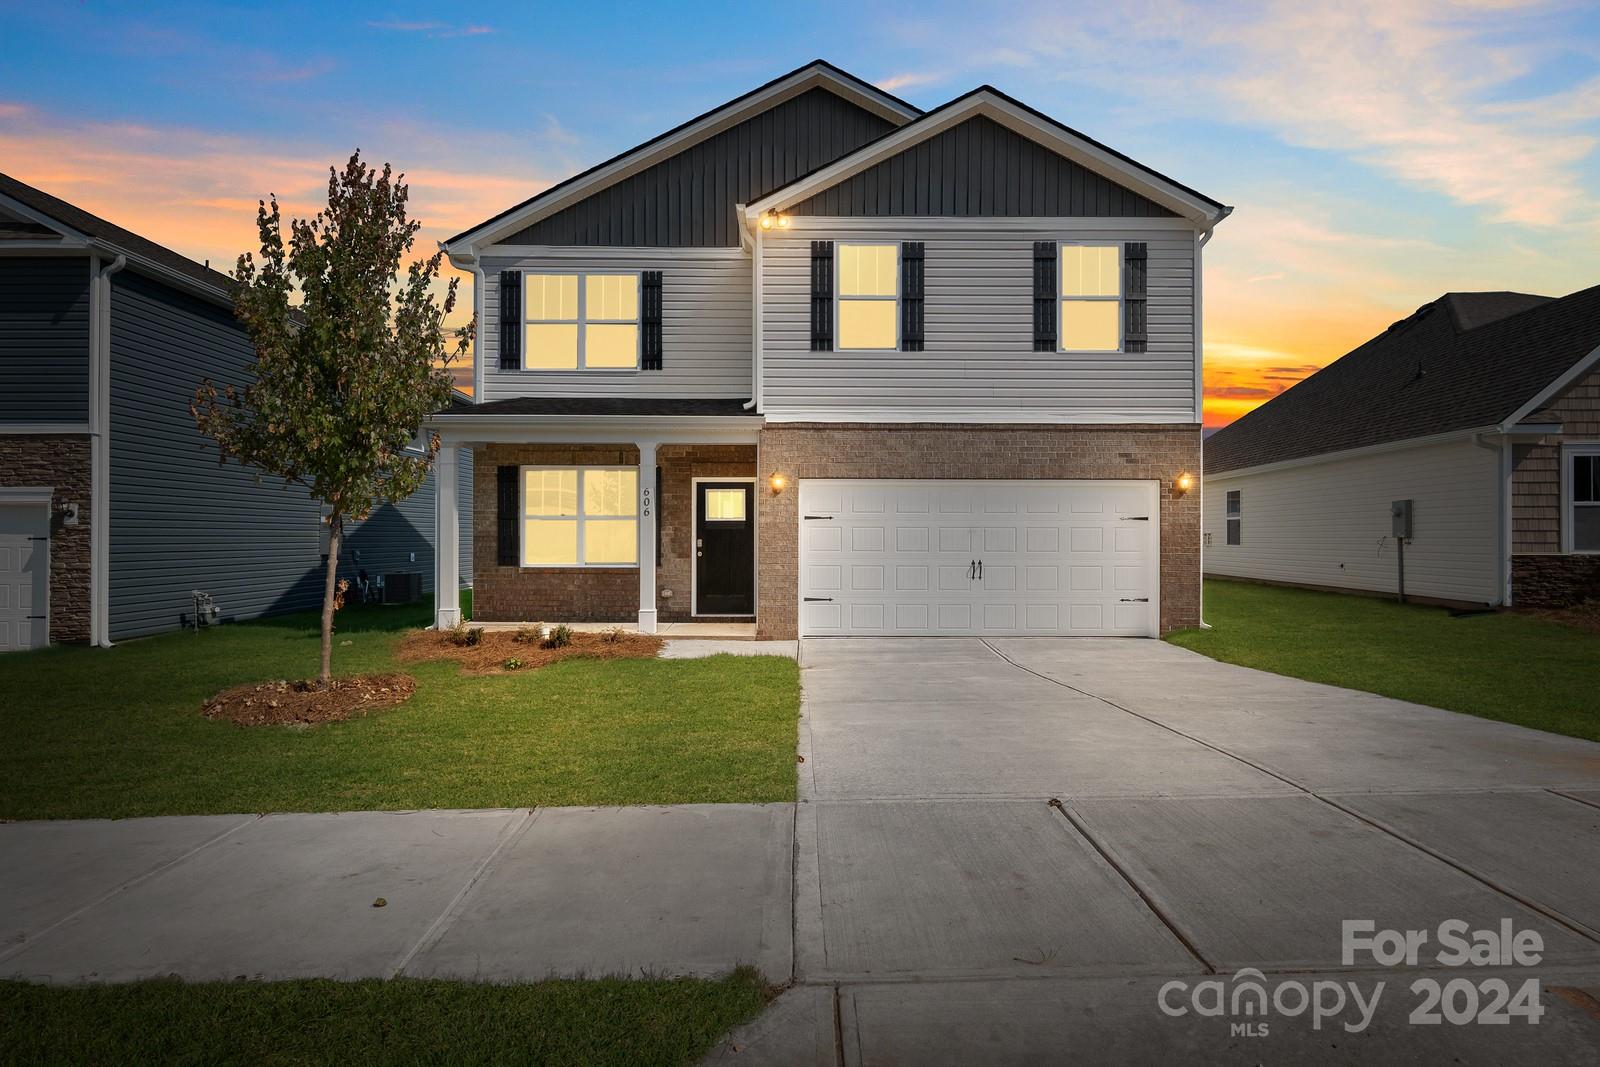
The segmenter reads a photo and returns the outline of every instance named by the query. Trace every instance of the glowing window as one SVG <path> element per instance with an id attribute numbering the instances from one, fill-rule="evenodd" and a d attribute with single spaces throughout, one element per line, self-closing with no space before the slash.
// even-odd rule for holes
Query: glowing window
<path id="1" fill-rule="evenodd" d="M 898 347 L 898 315 L 899 246 L 895 244 L 841 244 L 838 249 L 837 347 L 842 350 L 857 349 L 894 349 Z"/>
<path id="2" fill-rule="evenodd" d="M 638 468 L 561 468 L 525 467 L 522 471 L 522 566 L 635 566 L 638 561 Z"/>
<path id="3" fill-rule="evenodd" d="M 1120 351 L 1122 326 L 1121 254 L 1119 245 L 1061 244 L 1060 249 L 1060 346 L 1063 351 Z"/>
<path id="4" fill-rule="evenodd" d="M 639 276 L 635 274 L 537 274 L 524 274 L 524 367 L 534 370 L 629 369 L 638 367 L 639 331 Z"/>
<path id="5" fill-rule="evenodd" d="M 744 521 L 746 517 L 746 504 L 747 492 L 743 489 L 726 489 L 715 488 L 704 490 L 704 518 L 708 521 Z"/>

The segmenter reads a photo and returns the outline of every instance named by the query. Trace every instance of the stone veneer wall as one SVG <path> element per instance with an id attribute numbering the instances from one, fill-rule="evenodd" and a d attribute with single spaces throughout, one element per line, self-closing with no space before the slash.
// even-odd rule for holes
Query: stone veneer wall
<path id="1" fill-rule="evenodd" d="M 1600 601 L 1600 555 L 1513 555 L 1512 562 L 1512 604 L 1517 607 L 1559 608 L 1592 599 Z"/>
<path id="2" fill-rule="evenodd" d="M 503 465 L 638 465 L 638 450 L 632 444 L 571 446 L 490 444 L 474 450 L 474 575 L 473 618 L 482 621 L 560 622 L 564 621 L 633 622 L 639 611 L 637 568 L 524 568 L 497 564 L 496 469 Z M 755 446 L 672 446 L 658 447 L 657 464 L 662 469 L 657 516 L 660 527 L 661 559 L 657 575 L 658 622 L 685 621 L 691 617 L 691 570 L 694 548 L 692 522 L 692 479 L 696 477 L 749 477 L 755 474 Z M 671 598 L 659 595 L 671 589 Z"/>
<path id="3" fill-rule="evenodd" d="M 86 434 L 52 434 L 48 435 L 0 435 L 0 487 L 53 487 L 50 552 L 50 640 L 54 642 L 87 642 L 90 636 L 90 508 L 91 504 L 90 441 Z M 62 504 L 77 503 L 79 511 L 76 526 L 63 525 Z"/>
<path id="4" fill-rule="evenodd" d="M 1200 489 L 1175 496 L 1170 481 L 1182 471 L 1200 477 L 1200 426 L 1101 426 L 920 424 L 792 424 L 765 425 L 760 436 L 758 468 L 787 475 L 792 484 L 780 495 L 759 491 L 758 630 L 761 638 L 794 639 L 798 626 L 798 483 L 807 478 L 994 479 L 1153 479 L 1161 481 L 1160 631 L 1198 626 L 1200 615 Z"/>

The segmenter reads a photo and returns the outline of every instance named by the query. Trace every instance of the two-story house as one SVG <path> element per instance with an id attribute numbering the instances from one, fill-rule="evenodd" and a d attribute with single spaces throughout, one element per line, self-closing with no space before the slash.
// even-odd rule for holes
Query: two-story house
<path id="1" fill-rule="evenodd" d="M 453 263 L 474 273 L 479 332 L 474 399 L 433 419 L 446 449 L 474 451 L 475 618 L 508 621 L 609 620 L 753 622 L 759 635 L 1154 635 L 1200 621 L 1200 250 L 1229 209 L 991 88 L 981 87 L 927 113 L 819 60 L 557 185 L 444 243 Z M 449 451 L 440 463 L 438 588 L 452 587 L 455 495 Z M 446 603 L 437 623 L 457 621 Z"/>

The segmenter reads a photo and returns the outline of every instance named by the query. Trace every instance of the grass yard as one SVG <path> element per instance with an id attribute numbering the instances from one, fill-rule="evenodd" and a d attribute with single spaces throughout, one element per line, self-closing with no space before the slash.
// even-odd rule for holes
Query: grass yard
<path id="1" fill-rule="evenodd" d="M 696 1061 L 729 1029 L 758 1013 L 769 995 L 757 974 L 743 970 L 721 980 L 558 980 L 526 985 L 492 985 L 404 979 L 345 983 L 326 980 L 189 984 L 170 981 L 65 988 L 0 982 L 0 1062 L 23 1064 L 121 1065 L 137 1063 L 351 1065 L 414 1063 L 451 1064 L 684 1064 Z"/>
<path id="2" fill-rule="evenodd" d="M 344 675 L 401 669 L 417 678 L 417 692 L 406 705 L 365 718 L 308 728 L 236 726 L 201 718 L 201 702 L 221 689 L 244 682 L 315 675 L 318 619 L 299 615 L 125 642 L 109 650 L 61 647 L 0 657 L 0 692 L 8 695 L 0 720 L 0 819 L 74 818 L 241 812 L 791 801 L 795 796 L 795 748 L 799 698 L 798 666 L 788 658 L 721 656 L 698 660 L 573 660 L 518 674 L 468 677 L 448 661 L 396 665 L 392 650 L 405 631 L 431 620 L 432 608 L 350 607 L 337 615 L 335 672 Z"/>
<path id="3" fill-rule="evenodd" d="M 1446 610 L 1377 599 L 1209 579 L 1205 585 L 1205 616 L 1212 629 L 1180 631 L 1167 637 L 1172 643 L 1226 662 L 1592 740 L 1600 740 L 1600 636 L 1554 622 L 1512 613 L 1452 617 Z"/>

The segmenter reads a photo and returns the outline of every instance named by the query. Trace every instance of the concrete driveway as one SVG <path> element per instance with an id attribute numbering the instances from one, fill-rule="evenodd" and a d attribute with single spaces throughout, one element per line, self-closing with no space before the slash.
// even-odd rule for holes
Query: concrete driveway
<path id="1" fill-rule="evenodd" d="M 1161 642 L 1120 640 L 832 640 L 804 643 L 801 798 L 796 824 L 795 974 L 802 984 L 736 1043 L 739 1061 L 881 1063 L 1216 1060 L 1375 1061 L 1460 1056 L 1505 1062 L 1595 1062 L 1600 1045 L 1600 823 L 1600 745 L 1221 664 Z M 1229 1018 L 1163 1015 L 1155 999 L 1165 981 L 1196 983 L 1249 967 L 1277 981 L 1386 983 L 1390 991 L 1362 1032 L 1277 1013 L 1264 1039 L 1234 1035 Z M 1341 922 L 1368 919 L 1379 929 L 1429 931 L 1448 918 L 1493 931 L 1506 921 L 1543 939 L 1539 968 L 1444 968 L 1432 940 L 1415 965 L 1386 969 L 1365 956 L 1342 963 Z M 1537 975 L 1548 1011 L 1539 1025 L 1411 1025 L 1417 977 L 1484 979 L 1494 972 L 1515 983 Z"/>

